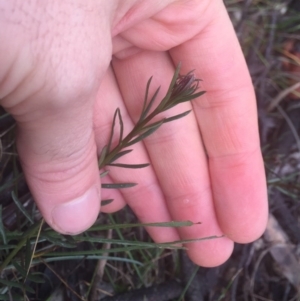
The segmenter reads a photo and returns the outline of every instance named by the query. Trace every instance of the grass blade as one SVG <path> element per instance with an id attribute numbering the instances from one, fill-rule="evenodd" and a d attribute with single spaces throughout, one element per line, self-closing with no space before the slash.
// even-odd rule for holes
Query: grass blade
<path id="1" fill-rule="evenodd" d="M 42 220 L 42 221 L 39 228 L 32 251 L 31 250 L 30 240 L 28 238 L 27 240 L 26 247 L 26 251 L 25 264 L 26 276 L 24 280 L 24 284 L 26 280 L 29 274 L 29 273 L 31 266 L 32 261 L 36 248 L 40 235 L 44 220 Z"/>
<path id="2" fill-rule="evenodd" d="M 70 243 L 68 240 L 67 242 L 64 236 L 57 234 L 57 236 L 55 237 L 49 233 L 43 232 L 40 237 L 45 239 L 54 244 L 55 245 L 60 246 L 66 248 L 75 248 L 76 246 L 76 244 L 74 243 Z"/>
<path id="3" fill-rule="evenodd" d="M 22 234 L 20 242 L 17 245 L 14 250 L 13 249 L 1 264 L 0 267 L 0 272 L 7 266 L 16 255 L 22 248 L 26 242 L 27 238 L 28 238 L 34 235 L 37 231 L 42 221 L 36 223 L 27 229 L 27 231 Z"/>
<path id="4" fill-rule="evenodd" d="M 2 222 L 3 221 L 2 214 L 2 205 L 0 205 L 0 233 L 2 237 L 3 244 L 6 245 L 7 243 L 6 234 L 4 226 Z"/>
<path id="5" fill-rule="evenodd" d="M 186 293 L 193 280 L 197 273 L 199 269 L 199 266 L 196 266 L 194 269 L 194 270 L 189 280 L 180 296 L 177 301 L 183 301 Z"/>
<path id="6" fill-rule="evenodd" d="M 12 191 L 11 194 L 12 198 L 14 202 L 18 208 L 23 214 L 31 224 L 34 224 L 34 221 L 33 220 L 24 207 L 20 202 L 17 197 L 14 191 Z"/>
<path id="7" fill-rule="evenodd" d="M 30 266 L 31 259 L 32 255 L 31 248 L 30 240 L 28 239 L 27 238 L 25 249 L 25 261 L 24 268 L 27 272 L 29 270 Z"/>
<path id="8" fill-rule="evenodd" d="M 194 223 L 190 221 L 172 221 L 170 222 L 163 222 L 151 223 L 147 223 L 123 224 L 117 224 L 101 225 L 97 225 L 93 226 L 89 229 L 86 231 L 100 231 L 112 229 L 114 230 L 119 229 L 133 228 L 140 227 L 171 227 L 175 228 L 184 227 L 188 227 L 192 226 L 196 224 L 201 224 L 199 223 Z"/>

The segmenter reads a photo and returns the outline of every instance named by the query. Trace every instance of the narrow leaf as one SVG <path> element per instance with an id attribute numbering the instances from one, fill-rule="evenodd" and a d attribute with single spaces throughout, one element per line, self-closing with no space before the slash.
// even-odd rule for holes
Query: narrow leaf
<path id="1" fill-rule="evenodd" d="M 124 127 L 122 118 L 120 110 L 118 108 L 118 114 L 119 120 L 120 130 L 119 143 L 120 145 L 123 139 L 123 135 Z"/>
<path id="2" fill-rule="evenodd" d="M 21 249 L 25 244 L 27 238 L 32 236 L 35 235 L 35 234 L 38 229 L 38 228 L 42 222 L 43 221 L 40 221 L 30 226 L 22 235 L 17 245 L 8 255 L 4 260 L 3 262 L 0 262 L 0 272 L 6 267 Z"/>
<path id="3" fill-rule="evenodd" d="M 125 262 L 130 263 L 137 264 L 143 266 L 143 263 L 140 262 L 135 260 L 129 259 L 123 257 L 105 256 L 94 255 L 86 256 L 87 255 L 79 256 L 81 255 L 75 256 L 70 255 L 66 256 L 58 257 L 53 257 L 42 259 L 38 259 L 34 261 L 34 264 L 37 264 L 41 262 L 53 262 L 71 260 L 89 260 L 104 259 L 108 260 Z"/>
<path id="4" fill-rule="evenodd" d="M 27 279 L 32 281 L 36 283 L 44 283 L 45 281 L 44 279 L 36 274 L 33 274 L 31 273 L 27 275 Z M 13 260 L 12 263 L 12 264 L 20 274 L 23 278 L 26 278 L 26 274 L 27 274 L 25 270 L 19 265 L 17 261 Z"/>
<path id="5" fill-rule="evenodd" d="M 104 146 L 101 152 L 100 159 L 99 157 L 98 164 L 99 168 L 103 166 L 102 165 L 104 161 L 108 150 L 108 146 L 106 146 L 108 145 Z"/>
<path id="6" fill-rule="evenodd" d="M 178 98 L 174 104 L 174 105 L 178 105 L 177 104 L 185 102 L 190 101 L 201 96 L 207 92 L 205 91 L 200 91 L 200 92 L 193 94 L 181 95 L 183 96 L 179 97 Z"/>
<path id="7" fill-rule="evenodd" d="M 32 254 L 30 241 L 28 238 L 26 242 L 25 253 L 25 263 L 24 268 L 27 272 L 29 270 L 30 266 L 30 265 Z"/>
<path id="8" fill-rule="evenodd" d="M 144 112 L 147 104 L 149 89 L 153 76 L 151 76 L 148 81 L 146 86 L 146 90 L 144 99 L 143 106 L 142 110 L 141 115 L 138 122 L 139 123 L 143 120 Z"/>
<path id="9" fill-rule="evenodd" d="M 113 157 L 109 163 L 111 163 L 115 161 L 119 158 L 131 152 L 132 152 L 133 149 L 128 149 L 130 150 L 125 150 L 118 153 Z"/>
<path id="10" fill-rule="evenodd" d="M 7 243 L 6 234 L 4 226 L 2 222 L 3 221 L 2 214 L 2 205 L 0 205 L 0 233 L 2 237 L 2 240 L 5 246 Z"/>
<path id="11" fill-rule="evenodd" d="M 151 99 L 147 107 L 144 111 L 141 116 L 141 121 L 142 119 L 143 121 L 144 117 L 145 119 L 150 110 L 159 92 L 160 88 L 161 87 L 158 87 Z"/>
<path id="12" fill-rule="evenodd" d="M 172 79 L 168 90 L 166 95 L 162 100 L 158 107 L 158 110 L 161 111 L 169 100 L 172 93 L 172 91 L 176 82 L 178 78 L 181 66 L 181 62 L 180 61 L 176 68 L 175 72 Z"/>
<path id="13" fill-rule="evenodd" d="M 14 287 L 22 289 L 24 288 L 23 284 L 18 282 L 6 280 L 4 279 L 0 279 L 0 283 L 1 283 L 9 287 Z"/>
<path id="14" fill-rule="evenodd" d="M 110 189 L 117 189 L 128 188 L 133 187 L 137 185 L 137 183 L 116 183 L 106 184 L 105 183 L 101 184 L 102 189 L 103 188 Z"/>
<path id="15" fill-rule="evenodd" d="M 10 245 L 6 244 L 4 245 L 0 245 L 0 250 L 14 249 L 12 248 L 16 247 L 16 245 L 8 244 Z"/>
<path id="16" fill-rule="evenodd" d="M 13 200 L 18 208 L 23 214 L 30 222 L 32 225 L 34 222 L 33 220 L 24 207 L 18 199 L 17 196 L 16 196 L 14 191 L 12 191 L 11 195 Z"/>
<path id="17" fill-rule="evenodd" d="M 113 166 L 117 167 L 126 168 L 136 169 L 148 167 L 150 165 L 149 163 L 141 164 L 129 164 L 115 163 L 111 163 L 113 164 L 108 164 L 109 166 Z"/>
<path id="18" fill-rule="evenodd" d="M 183 100 L 177 103 L 179 103 L 192 100 L 201 96 L 207 92 L 205 91 L 199 91 L 201 92 L 191 94 L 189 95 L 183 96 L 181 99 Z"/>
<path id="19" fill-rule="evenodd" d="M 176 97 L 178 98 L 173 99 L 173 101 L 166 106 L 164 107 L 163 111 L 169 110 L 171 108 L 181 103 L 190 101 L 206 93 L 206 91 L 202 91 L 195 94 L 192 94 L 184 96 Z"/>
<path id="20" fill-rule="evenodd" d="M 201 238 L 189 239 L 175 241 L 163 243 L 157 243 L 158 246 L 164 247 L 168 246 L 168 247 L 173 245 L 174 243 L 175 245 L 181 243 L 181 244 L 192 243 L 207 240 L 209 240 L 223 238 L 226 236 L 224 235 L 217 236 L 215 235 L 213 236 L 209 236 Z"/>
<path id="21" fill-rule="evenodd" d="M 23 296 L 13 293 L 10 294 L 0 295 L 0 300 L 5 300 L 12 301 L 10 300 L 17 301 L 24 301 L 24 296 Z"/>
<path id="22" fill-rule="evenodd" d="M 26 271 L 26 276 L 24 280 L 23 280 L 25 284 L 25 282 L 29 274 L 29 273 L 31 266 L 32 261 L 36 248 L 37 244 L 39 240 L 40 235 L 44 220 L 42 220 L 42 221 L 39 228 L 32 251 L 31 252 L 31 247 L 29 239 L 27 240 L 26 249 L 25 267 Z"/>
<path id="23" fill-rule="evenodd" d="M 202 224 L 200 223 L 194 223 L 190 221 L 173 221 L 169 222 L 166 222 L 148 223 L 122 224 L 117 224 L 101 225 L 97 225 L 93 226 L 89 229 L 86 231 L 101 231 L 111 229 L 115 230 L 118 229 L 123 229 L 141 227 L 175 227 L 173 228 L 182 227 L 188 227 L 192 226 L 196 224 Z"/>
<path id="24" fill-rule="evenodd" d="M 65 242 L 65 238 L 61 236 L 55 237 L 53 237 L 50 233 L 45 234 L 45 232 L 39 237 L 43 238 L 47 239 L 47 240 L 55 245 L 67 248 L 75 248 L 76 246 L 75 242 L 74 244 L 73 244 L 66 241 Z"/>
<path id="25" fill-rule="evenodd" d="M 17 261 L 13 260 L 12 259 L 12 264 L 24 279 L 26 276 L 26 270 L 22 267 L 21 266 Z"/>
<path id="26" fill-rule="evenodd" d="M 36 292 L 30 287 L 21 283 L 7 280 L 1 279 L 0 278 L 0 283 L 4 284 L 5 285 L 10 287 L 14 287 L 22 289 L 25 289 L 27 292 L 34 293 Z"/>
<path id="27" fill-rule="evenodd" d="M 132 145 L 144 139 L 149 136 L 157 130 L 164 122 L 164 120 L 161 120 L 160 122 L 153 126 L 142 134 L 137 137 L 129 142 L 128 141 L 127 146 Z"/>
<path id="28" fill-rule="evenodd" d="M 144 133 L 150 129 L 154 128 L 154 127 L 158 126 L 158 127 L 164 123 L 164 119 L 157 121 L 143 127 L 140 131 L 142 133 Z"/>
<path id="29" fill-rule="evenodd" d="M 188 110 L 188 111 L 182 113 L 171 117 L 167 118 L 164 119 L 164 123 L 165 123 L 175 120 L 182 118 L 188 115 L 192 110 Z"/>
<path id="30" fill-rule="evenodd" d="M 105 177 L 108 173 L 109 175 L 109 171 L 105 171 L 101 173 L 100 172 L 100 177 L 102 178 Z"/>
<path id="31" fill-rule="evenodd" d="M 114 114 L 112 126 L 110 135 L 109 140 L 107 147 L 107 152 L 108 154 L 110 150 L 113 137 L 115 125 L 116 117 L 118 113 L 119 108 L 117 108 Z"/>
<path id="32" fill-rule="evenodd" d="M 101 206 L 104 206 L 109 204 L 113 202 L 113 199 L 108 199 L 106 200 L 101 200 Z"/>
<path id="33" fill-rule="evenodd" d="M 34 274 L 28 274 L 27 276 L 27 280 L 29 280 L 35 283 L 45 283 L 45 280 L 40 276 L 36 273 Z"/>

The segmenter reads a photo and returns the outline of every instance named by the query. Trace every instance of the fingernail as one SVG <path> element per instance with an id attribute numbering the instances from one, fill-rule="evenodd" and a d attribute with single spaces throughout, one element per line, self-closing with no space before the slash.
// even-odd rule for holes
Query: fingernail
<path id="1" fill-rule="evenodd" d="M 52 212 L 52 227 L 56 230 L 62 233 L 66 234 L 70 234 L 74 235 L 82 232 L 89 228 L 95 221 L 99 213 L 100 207 L 100 200 L 99 189 L 96 187 L 92 187 L 86 192 L 81 196 L 66 203 L 61 204 L 55 207 Z"/>

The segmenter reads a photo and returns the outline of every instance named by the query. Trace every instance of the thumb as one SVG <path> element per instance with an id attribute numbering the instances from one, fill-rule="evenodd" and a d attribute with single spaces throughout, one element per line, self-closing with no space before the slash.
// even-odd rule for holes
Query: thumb
<path id="1" fill-rule="evenodd" d="M 47 223 L 53 228 L 59 232 L 67 234 L 76 234 L 85 230 L 91 226 L 97 218 L 100 208 L 100 180 L 97 159 L 96 146 L 94 140 L 92 122 L 92 105 L 85 105 L 80 110 L 69 108 L 56 112 L 45 112 L 42 118 L 18 123 L 18 129 L 17 146 L 25 176 L 34 198 Z"/>

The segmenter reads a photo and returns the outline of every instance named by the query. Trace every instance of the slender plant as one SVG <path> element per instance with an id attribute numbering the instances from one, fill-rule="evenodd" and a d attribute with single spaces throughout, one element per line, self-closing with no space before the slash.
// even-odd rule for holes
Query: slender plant
<path id="1" fill-rule="evenodd" d="M 114 166 L 124 168 L 143 168 L 149 166 L 149 163 L 139 164 L 131 164 L 115 163 L 116 160 L 133 151 L 129 147 L 141 141 L 156 131 L 164 124 L 184 117 L 189 114 L 191 110 L 166 118 L 161 118 L 160 120 L 153 122 L 153 118 L 163 112 L 168 110 L 181 103 L 190 101 L 204 94 L 205 91 L 198 92 L 200 79 L 196 78 L 193 71 L 188 72 L 186 75 L 180 75 L 180 63 L 176 69 L 166 94 L 155 109 L 153 105 L 157 97 L 160 87 L 157 88 L 153 95 L 149 101 L 149 90 L 152 79 L 151 76 L 147 83 L 143 106 L 139 120 L 127 136 L 123 137 L 124 129 L 124 125 L 119 107 L 115 110 L 108 144 L 103 147 L 99 160 L 99 168 L 102 169 L 107 166 Z M 103 183 L 101 187 L 110 189 L 117 188 L 119 189 L 132 187 L 138 184 L 136 183 L 119 183 L 109 184 Z M 112 144 L 117 118 L 119 122 L 120 132 L 118 142 L 116 146 L 112 149 Z M 113 201 L 112 199 L 108 200 L 103 200 L 101 205 L 106 205 Z M 103 177 L 108 174 L 108 170 L 100 174 Z"/>

